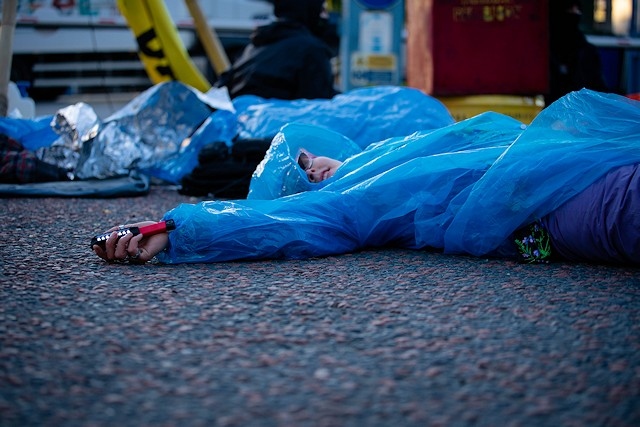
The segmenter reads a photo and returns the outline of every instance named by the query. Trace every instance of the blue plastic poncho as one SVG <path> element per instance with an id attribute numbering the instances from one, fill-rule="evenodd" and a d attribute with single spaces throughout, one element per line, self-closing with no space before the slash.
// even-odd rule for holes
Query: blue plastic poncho
<path id="1" fill-rule="evenodd" d="M 310 182 L 305 172 L 297 166 L 297 158 L 302 149 L 314 154 L 329 157 L 337 160 L 344 161 L 362 151 L 358 145 L 347 137 L 336 132 L 320 127 L 295 123 L 286 126 L 286 132 L 280 132 L 274 138 L 264 158 L 254 172 L 250 184 L 248 199 L 264 199 L 269 200 L 306 191 L 316 190 L 325 186 L 325 182 L 314 183 Z"/>
<path id="2" fill-rule="evenodd" d="M 332 178 L 326 181 L 322 188 L 272 200 L 211 201 L 194 205 L 183 204 L 164 215 L 176 221 L 177 229 L 170 234 L 170 245 L 158 258 L 170 263 L 283 258 L 293 259 L 344 253 L 367 247 L 394 245 L 409 248 L 435 248 L 450 253 L 487 254 L 499 248 L 513 231 L 534 219 L 550 212 L 616 166 L 640 162 L 640 151 L 637 147 L 640 130 L 640 103 L 617 96 L 583 90 L 566 96 L 542 112 L 528 128 L 514 119 L 495 113 L 486 113 L 440 129 L 382 141 L 347 159 Z M 283 128 L 279 137 L 284 141 L 299 135 L 299 124 Z M 344 138 L 324 133 L 328 145 Z M 291 144 L 304 145 L 299 140 Z"/>
<path id="3" fill-rule="evenodd" d="M 624 165 L 638 163 L 640 159 L 640 103 L 621 96 L 583 89 L 569 94 L 552 104 L 536 117 L 530 126 L 509 148 L 482 177 L 474 187 L 468 198 L 463 194 L 451 204 L 460 204 L 451 225 L 447 228 L 444 249 L 451 253 L 486 254 L 498 246 L 517 228 L 547 215 L 611 170 Z M 422 218 L 417 220 L 416 229 L 420 228 Z"/>

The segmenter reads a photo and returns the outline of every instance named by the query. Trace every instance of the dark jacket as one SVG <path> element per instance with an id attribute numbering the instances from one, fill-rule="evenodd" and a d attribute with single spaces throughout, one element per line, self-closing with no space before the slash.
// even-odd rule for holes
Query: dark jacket
<path id="1" fill-rule="evenodd" d="M 579 26 L 581 15 L 567 12 L 572 5 L 580 6 L 580 2 L 576 0 L 561 0 L 550 3 L 550 64 L 550 83 L 549 92 L 545 98 L 547 105 L 570 92 L 586 88 L 602 92 L 608 92 L 608 87 L 604 79 L 600 55 L 596 47 L 588 41 Z"/>
<path id="2" fill-rule="evenodd" d="M 327 44 L 317 37 L 302 23 L 284 18 L 265 26 L 258 27 L 251 38 L 251 43 L 246 48 L 241 57 L 232 65 L 231 69 L 221 75 L 215 86 L 219 87 L 226 86 L 232 98 L 242 95 L 250 94 L 266 98 L 275 98 L 288 100 L 301 99 L 331 98 L 337 93 L 334 88 L 333 74 L 330 61 L 333 53 Z"/>

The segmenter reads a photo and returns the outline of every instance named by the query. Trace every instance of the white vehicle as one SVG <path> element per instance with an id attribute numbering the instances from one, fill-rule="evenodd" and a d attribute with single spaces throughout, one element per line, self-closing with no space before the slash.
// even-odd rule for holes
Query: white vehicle
<path id="1" fill-rule="evenodd" d="M 19 0 L 14 40 L 11 80 L 15 82 L 34 99 L 54 98 L 63 93 L 80 93 L 103 92 L 107 87 L 111 90 L 134 91 L 148 88 L 151 84 L 137 55 L 137 45 L 133 34 L 118 9 L 115 0 Z M 215 30 L 231 61 L 241 52 L 254 28 L 272 19 L 273 7 L 269 0 L 202 0 L 198 3 L 210 26 Z M 183 0 L 165 0 L 165 4 L 177 28 L 181 39 L 195 63 L 207 78 L 215 81 L 215 76 L 198 39 L 192 19 Z"/>

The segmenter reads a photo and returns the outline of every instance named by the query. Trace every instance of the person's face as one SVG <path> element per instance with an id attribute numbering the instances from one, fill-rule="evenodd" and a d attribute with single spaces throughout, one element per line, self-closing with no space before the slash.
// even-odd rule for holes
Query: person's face
<path id="1" fill-rule="evenodd" d="M 317 183 L 325 180 L 333 176 L 338 168 L 343 163 L 339 161 L 328 157 L 320 156 L 315 156 L 310 153 L 305 152 L 301 152 L 298 159 L 298 163 L 305 172 L 310 182 Z"/>

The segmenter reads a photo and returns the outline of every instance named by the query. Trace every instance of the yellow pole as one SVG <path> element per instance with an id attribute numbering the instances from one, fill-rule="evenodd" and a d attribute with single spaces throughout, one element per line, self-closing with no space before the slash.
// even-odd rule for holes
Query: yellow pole
<path id="1" fill-rule="evenodd" d="M 213 29 L 209 27 L 200 7 L 197 0 L 185 0 L 186 5 L 194 21 L 198 36 L 202 43 L 206 54 L 214 68 L 217 75 L 220 75 L 230 67 L 230 63 L 228 58 L 217 35 Z"/>

